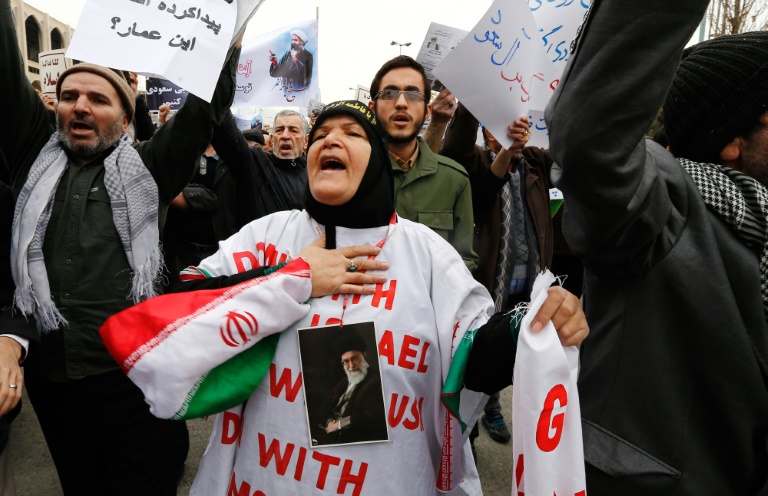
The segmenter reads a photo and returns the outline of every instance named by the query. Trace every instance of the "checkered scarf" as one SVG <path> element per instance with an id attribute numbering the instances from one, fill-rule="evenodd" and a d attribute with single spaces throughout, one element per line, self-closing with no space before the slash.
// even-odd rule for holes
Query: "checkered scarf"
<path id="1" fill-rule="evenodd" d="M 58 133 L 54 133 L 32 165 L 15 207 L 12 234 L 11 258 L 13 275 L 17 287 L 14 302 L 25 316 L 34 315 L 39 328 L 45 333 L 68 323 L 51 299 L 50 288 L 42 250 L 45 233 L 51 215 L 55 191 L 68 165 L 68 158 L 62 146 Z M 105 174 L 104 183 L 111 202 L 113 220 L 132 271 L 132 285 L 129 297 L 135 303 L 155 295 L 155 284 L 161 275 L 162 259 L 159 243 L 158 212 L 159 198 L 156 184 L 132 144 L 126 133 L 119 140 L 115 149 L 104 161 Z"/>
<path id="2" fill-rule="evenodd" d="M 765 314 L 768 321 L 768 189 L 755 179 L 740 172 L 721 165 L 697 163 L 686 159 L 678 159 L 679 162 L 692 177 L 702 195 L 706 205 L 717 213 L 723 220 L 734 228 L 744 243 L 758 255 L 761 281 L 761 289 Z"/>

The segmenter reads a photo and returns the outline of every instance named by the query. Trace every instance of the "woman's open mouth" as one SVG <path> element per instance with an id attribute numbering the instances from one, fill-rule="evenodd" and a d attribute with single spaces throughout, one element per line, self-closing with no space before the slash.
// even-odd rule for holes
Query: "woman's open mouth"
<path id="1" fill-rule="evenodd" d="M 321 171 L 334 170 L 344 170 L 346 169 L 345 165 L 335 158 L 329 158 L 331 157 L 321 160 Z"/>

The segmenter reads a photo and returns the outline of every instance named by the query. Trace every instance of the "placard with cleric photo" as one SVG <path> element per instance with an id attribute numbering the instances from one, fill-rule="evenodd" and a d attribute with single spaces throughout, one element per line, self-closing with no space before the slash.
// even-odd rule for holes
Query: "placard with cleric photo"
<path id="1" fill-rule="evenodd" d="M 375 322 L 374 321 L 298 329 L 299 349 L 308 427 L 311 447 L 377 442 L 389 440 L 379 358 Z"/>

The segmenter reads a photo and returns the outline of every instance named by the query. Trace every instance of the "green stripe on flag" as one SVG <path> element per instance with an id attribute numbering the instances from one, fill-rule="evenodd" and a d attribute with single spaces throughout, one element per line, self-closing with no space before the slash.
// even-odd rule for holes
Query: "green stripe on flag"
<path id="1" fill-rule="evenodd" d="M 477 330 L 466 332 L 455 352 L 451 362 L 447 378 L 443 387 L 441 395 L 443 403 L 446 407 L 460 422 L 462 433 L 466 430 L 466 423 L 461 419 L 460 412 L 460 393 L 463 387 L 466 368 L 471 350 L 473 340 Z"/>
<path id="2" fill-rule="evenodd" d="M 245 402 L 256 389 L 268 371 L 273 359 L 280 335 L 278 332 L 263 339 L 250 348 L 211 370 L 190 393 L 190 398 L 172 418 L 179 420 L 198 418 L 219 413 Z"/>
<path id="3" fill-rule="evenodd" d="M 446 407 L 460 422 L 462 433 L 466 430 L 466 423 L 461 419 L 460 412 L 460 393 L 463 387 L 467 364 L 471 351 L 474 338 L 478 330 L 477 329 L 466 332 L 455 352 L 451 362 L 447 378 L 441 392 L 441 400 Z M 518 339 L 522 321 L 527 311 L 527 305 L 522 305 L 511 312 L 509 329 L 512 334 L 515 345 Z M 513 352 L 512 357 L 516 357 Z"/>
<path id="4" fill-rule="evenodd" d="M 205 277 L 210 279 L 211 278 L 213 277 L 209 272 L 204 269 L 198 267 L 194 267 L 198 270 L 205 275 Z"/>

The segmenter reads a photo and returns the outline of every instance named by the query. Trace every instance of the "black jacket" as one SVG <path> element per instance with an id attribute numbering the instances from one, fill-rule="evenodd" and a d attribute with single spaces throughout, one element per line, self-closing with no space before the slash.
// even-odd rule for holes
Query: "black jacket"
<path id="1" fill-rule="evenodd" d="M 564 228 L 569 245 L 583 260 L 586 269 L 584 299 L 591 335 L 582 343 L 579 385 L 589 495 L 748 495 L 768 493 L 768 327 L 762 305 L 759 260 L 732 229 L 706 206 L 696 185 L 671 154 L 643 137 L 660 107 L 677 68 L 683 48 L 699 24 L 709 2 L 704 0 L 663 1 L 597 0 L 546 114 L 554 161 L 563 169 L 557 184 L 567 201 Z"/>
<path id="2" fill-rule="evenodd" d="M 214 189 L 221 202 L 223 197 L 225 203 L 237 206 L 236 214 L 222 214 L 233 218 L 234 222 L 225 218 L 221 218 L 216 224 L 237 227 L 230 235 L 252 220 L 280 211 L 304 208 L 304 196 L 307 186 L 306 156 L 288 160 L 279 158 L 274 154 L 265 152 L 259 148 L 248 146 L 232 115 L 228 114 L 214 132 L 212 144 L 223 161 L 226 167 L 215 180 L 217 185 Z M 226 171 L 230 173 L 227 178 Z"/>

